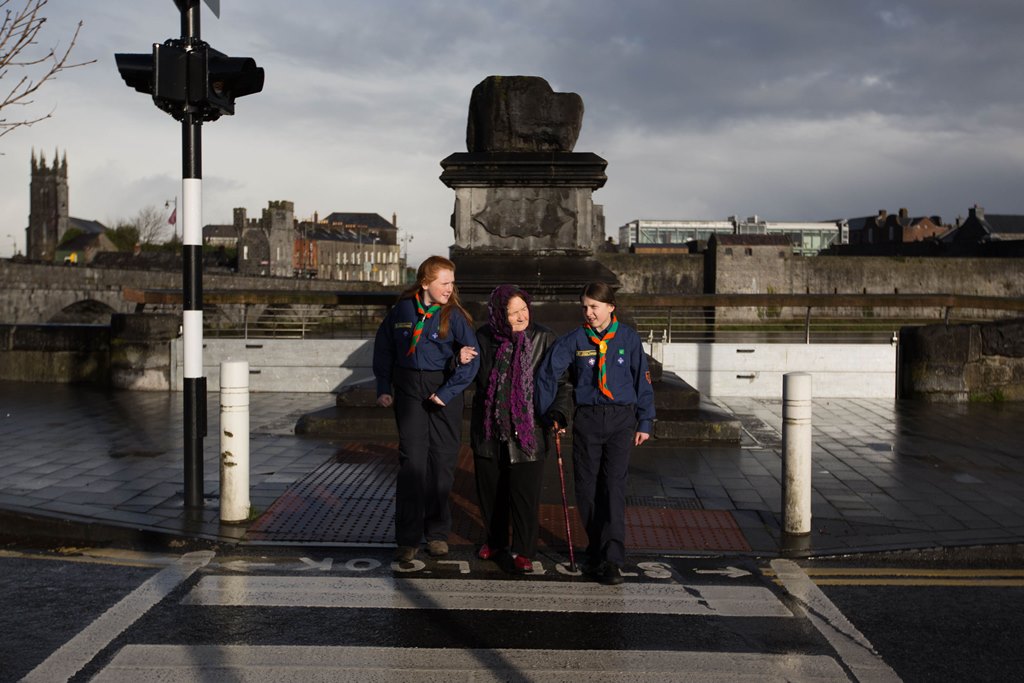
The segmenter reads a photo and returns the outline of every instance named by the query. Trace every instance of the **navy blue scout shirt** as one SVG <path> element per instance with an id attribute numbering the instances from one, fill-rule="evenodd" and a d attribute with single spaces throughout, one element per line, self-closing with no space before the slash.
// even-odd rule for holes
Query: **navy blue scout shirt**
<path id="1" fill-rule="evenodd" d="M 589 340 L 584 328 L 578 327 L 556 340 L 538 370 L 535 380 L 535 402 L 540 415 L 546 415 L 554 401 L 558 386 L 558 378 L 570 367 L 570 378 L 574 386 L 575 405 L 635 404 L 638 424 L 636 431 L 651 434 L 655 414 L 653 392 L 645 354 L 639 336 L 633 328 L 620 323 L 615 337 L 608 341 L 606 360 L 607 385 L 615 400 L 608 398 L 598 390 L 597 346 Z"/>
<path id="2" fill-rule="evenodd" d="M 394 367 L 431 371 L 442 371 L 447 369 L 457 349 L 463 346 L 477 347 L 476 335 L 465 318 L 458 310 L 452 312 L 449 319 L 449 331 L 447 337 L 441 338 L 439 331 L 441 312 L 439 311 L 426 321 L 414 355 L 407 355 L 414 328 L 419 319 L 414 299 L 410 297 L 401 299 L 389 312 L 376 333 L 373 358 L 373 371 L 377 381 L 377 395 L 394 394 L 392 386 L 392 372 Z M 435 393 L 445 404 L 465 390 L 474 378 L 480 362 L 475 357 L 472 362 L 464 365 L 458 365 L 454 372 Z"/>

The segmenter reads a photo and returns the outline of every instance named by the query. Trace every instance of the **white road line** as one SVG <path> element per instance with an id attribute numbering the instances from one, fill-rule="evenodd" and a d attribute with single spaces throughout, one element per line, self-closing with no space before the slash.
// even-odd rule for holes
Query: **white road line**
<path id="1" fill-rule="evenodd" d="M 304 683 L 401 681 L 411 683 L 510 681 L 543 681 L 547 683 L 619 683 L 623 681 L 670 683 L 695 680 L 716 682 L 757 683 L 777 681 L 850 681 L 836 661 L 828 656 L 782 655 L 722 652 L 524 650 L 520 649 L 477 650 L 320 646 L 223 646 L 133 645 L 122 648 L 109 665 L 94 678 L 92 683 L 193 683 L 197 681 L 228 680 L 240 683 Z"/>
<path id="2" fill-rule="evenodd" d="M 787 591 L 801 603 L 810 621 L 829 642 L 858 681 L 889 682 L 901 680 L 894 670 L 884 662 L 867 639 L 840 611 L 813 582 L 798 564 L 789 560 L 777 559 L 771 561 L 771 566 Z"/>
<path id="3" fill-rule="evenodd" d="M 92 622 L 30 672 L 22 681 L 29 683 L 52 683 L 56 681 L 66 681 L 96 656 L 99 652 L 198 569 L 208 563 L 215 554 L 210 551 L 200 551 L 182 555 L 176 564 L 163 569 L 151 577 Z"/>
<path id="4" fill-rule="evenodd" d="M 297 577 L 226 575 L 203 577 L 184 599 L 183 604 L 229 606 L 484 610 L 693 615 L 733 617 L 793 617 L 792 612 L 767 588 L 754 586 L 682 585 L 629 583 L 615 587 L 586 583 L 523 581 L 301 576 Z"/>

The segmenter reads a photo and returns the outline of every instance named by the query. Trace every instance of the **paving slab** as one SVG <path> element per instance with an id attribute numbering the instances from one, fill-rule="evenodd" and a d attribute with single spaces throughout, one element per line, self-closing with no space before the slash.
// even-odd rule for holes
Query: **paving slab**
<path id="1" fill-rule="evenodd" d="M 661 552 L 742 552 L 760 555 L 820 555 L 897 550 L 1024 544 L 1024 404 L 928 404 L 882 399 L 816 399 L 812 407 L 812 533 L 805 539 L 790 539 L 781 534 L 781 400 L 731 398 L 713 401 L 717 409 L 734 415 L 743 427 L 741 444 L 685 447 L 652 441 L 633 451 L 629 496 L 631 518 L 641 524 L 631 531 L 631 545 Z M 261 543 L 253 523 L 297 490 L 311 474 L 358 446 L 393 471 L 397 444 L 386 439 L 373 442 L 295 435 L 295 426 L 303 416 L 335 405 L 334 394 L 255 393 L 250 396 L 251 499 L 255 508 L 250 524 L 219 523 L 218 440 L 208 435 L 204 442 L 205 506 L 199 510 L 185 510 L 181 394 L 100 390 L 89 386 L 0 382 L 0 515 L 6 537 L 31 535 L 128 542 L 157 539 L 247 545 Z M 456 514 L 462 516 L 453 543 L 478 543 L 480 532 L 468 449 L 464 449 L 457 487 Z M 565 538 L 554 462 L 548 468 L 542 512 L 543 540 L 556 553 Z M 360 522 L 380 527 L 372 543 L 389 543 L 389 483 L 381 489 L 378 517 Z M 209 434 L 219 434 L 218 394 L 208 396 Z M 728 530 L 726 536 L 693 532 L 717 525 Z M 571 457 L 567 457 L 568 497 L 572 503 Z M 295 543 L 328 543 L 323 537 Z"/>

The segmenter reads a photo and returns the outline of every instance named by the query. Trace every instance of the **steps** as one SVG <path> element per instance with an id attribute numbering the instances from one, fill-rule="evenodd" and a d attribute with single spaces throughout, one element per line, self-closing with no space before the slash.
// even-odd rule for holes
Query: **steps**
<path id="1" fill-rule="evenodd" d="M 676 445 L 685 446 L 707 444 L 735 445 L 741 441 L 741 422 L 733 416 L 701 401 L 699 392 L 673 373 L 664 373 L 654 381 L 655 405 L 658 418 L 655 424 L 653 438 L 663 445 Z M 336 406 L 304 415 L 296 425 L 296 434 L 320 437 L 345 439 L 374 437 L 395 440 L 397 436 L 393 410 L 376 407 L 375 383 L 371 380 L 344 386 L 338 390 Z M 462 437 L 468 442 L 471 392 L 467 390 Z"/>

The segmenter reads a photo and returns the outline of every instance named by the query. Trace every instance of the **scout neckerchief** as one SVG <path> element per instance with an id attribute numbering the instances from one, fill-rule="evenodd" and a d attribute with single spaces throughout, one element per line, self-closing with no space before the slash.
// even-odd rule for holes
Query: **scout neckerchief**
<path id="1" fill-rule="evenodd" d="M 420 317 L 414 328 L 410 345 L 407 355 L 413 355 L 422 333 L 425 321 L 433 316 L 442 306 L 439 304 L 434 304 L 425 309 L 422 305 L 419 292 L 415 293 L 415 303 L 417 312 Z"/>
<path id="2" fill-rule="evenodd" d="M 605 332 L 603 336 L 599 337 L 596 331 L 589 325 L 584 326 L 588 339 L 598 347 L 598 388 L 600 392 L 610 399 L 615 399 L 608 387 L 607 383 L 606 360 L 607 342 L 614 338 L 618 328 L 618 321 L 614 314 L 611 316 L 611 323 Z"/>

